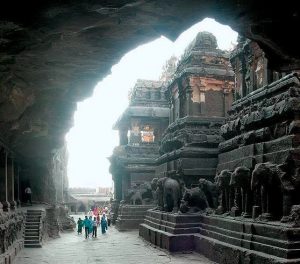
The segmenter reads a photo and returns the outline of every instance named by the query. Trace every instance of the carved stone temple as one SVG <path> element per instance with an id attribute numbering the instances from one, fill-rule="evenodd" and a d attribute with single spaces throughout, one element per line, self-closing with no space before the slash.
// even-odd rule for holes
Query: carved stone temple
<path id="1" fill-rule="evenodd" d="M 160 150 L 161 155 L 157 160 L 157 164 L 156 177 L 161 178 L 166 176 L 170 178 L 174 176 L 183 181 L 187 187 L 197 183 L 200 177 L 211 181 L 215 178 L 218 150 L 218 145 L 221 140 L 219 133 L 220 128 L 223 123 L 227 112 L 233 100 L 234 74 L 230 66 L 229 59 L 229 54 L 217 48 L 217 42 L 215 36 L 208 32 L 200 32 L 186 50 L 180 61 L 172 78 L 166 85 L 166 91 L 170 106 L 170 120 L 169 125 L 164 133 L 161 141 Z"/>
<path id="2" fill-rule="evenodd" d="M 229 57 L 235 76 L 235 82 L 233 90 L 231 69 L 228 63 L 228 57 L 222 56 L 217 51 L 213 35 L 201 32 L 187 50 L 179 64 L 173 80 L 167 88 L 172 102 L 170 124 L 163 136 L 157 172 L 159 178 L 156 193 L 158 197 L 158 207 L 147 212 L 144 223 L 140 225 L 140 235 L 153 244 L 170 251 L 196 251 L 219 263 L 300 263 L 300 231 L 299 160 L 299 111 L 300 81 L 297 73 L 280 73 L 270 68 L 264 52 L 255 42 L 239 37 L 238 44 Z M 194 52 L 194 57 L 189 57 Z"/>
<path id="3" fill-rule="evenodd" d="M 121 202 L 118 211 L 118 215 L 116 211 L 114 215 L 119 217 L 116 220 L 116 226 L 119 230 L 136 229 L 142 221 L 147 210 L 155 207 L 151 184 L 153 177 L 155 179 L 156 159 L 159 155 L 159 143 L 161 140 L 162 134 L 168 125 L 169 113 L 168 103 L 163 90 L 161 81 L 138 80 L 130 94 L 129 105 L 114 126 L 114 129 L 119 130 L 120 145 L 114 149 L 113 154 L 110 158 L 111 164 L 110 170 L 113 176 L 114 184 L 114 191 L 115 203 Z"/>

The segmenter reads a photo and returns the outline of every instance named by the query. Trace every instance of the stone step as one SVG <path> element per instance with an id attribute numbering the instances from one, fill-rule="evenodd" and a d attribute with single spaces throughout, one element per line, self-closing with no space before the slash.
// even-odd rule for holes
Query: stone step
<path id="1" fill-rule="evenodd" d="M 34 218 L 30 219 L 26 218 L 26 222 L 31 222 L 29 223 L 34 222 L 39 223 L 40 222 L 40 218 Z"/>
<path id="2" fill-rule="evenodd" d="M 42 247 L 40 243 L 40 220 L 42 216 L 42 211 L 40 210 L 27 210 L 25 226 L 24 237 L 24 247 L 29 248 L 38 248 Z"/>
<path id="3" fill-rule="evenodd" d="M 27 248 L 40 248 L 43 246 L 40 244 L 24 244 L 24 247 Z"/>
<path id="4" fill-rule="evenodd" d="M 29 231 L 25 231 L 25 236 L 38 236 L 39 234 L 39 230 L 27 230 Z"/>
<path id="5" fill-rule="evenodd" d="M 26 216 L 40 216 L 43 215 L 39 212 L 28 212 L 30 213 L 27 212 Z"/>
<path id="6" fill-rule="evenodd" d="M 25 223 L 25 227 L 39 227 L 40 226 L 38 222 L 38 224 L 36 223 Z"/>
<path id="7" fill-rule="evenodd" d="M 119 214 L 118 218 L 119 217 L 126 218 L 135 218 L 144 219 L 145 217 L 145 215 L 141 215 L 127 214 Z"/>
<path id="8" fill-rule="evenodd" d="M 36 239 L 29 239 L 26 237 L 25 236 L 24 243 L 34 244 L 39 243 L 40 243 L 40 239 L 38 238 L 39 239 L 34 238 Z"/>
<path id="9" fill-rule="evenodd" d="M 39 240 L 39 235 L 25 235 L 25 240 Z"/>
<path id="10" fill-rule="evenodd" d="M 30 225 L 28 226 L 29 225 L 25 226 L 25 231 L 30 230 L 39 230 L 39 225 Z"/>
<path id="11" fill-rule="evenodd" d="M 29 214 L 31 215 L 27 214 L 26 217 L 27 218 L 40 218 L 41 216 L 41 214 Z"/>

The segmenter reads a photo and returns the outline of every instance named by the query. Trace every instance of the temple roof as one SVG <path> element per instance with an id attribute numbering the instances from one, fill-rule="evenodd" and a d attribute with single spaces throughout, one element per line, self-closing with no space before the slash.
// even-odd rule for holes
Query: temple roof
<path id="1" fill-rule="evenodd" d="M 138 79 L 135 85 L 131 90 L 129 93 L 129 105 L 134 105 L 134 106 L 147 104 L 156 102 L 156 104 L 158 103 L 159 105 L 159 101 L 165 101 L 163 97 L 162 99 L 161 92 L 161 88 L 163 84 L 163 82 L 150 80 Z"/>
<path id="2" fill-rule="evenodd" d="M 168 118 L 169 116 L 169 108 L 165 107 L 157 107 L 137 106 L 129 106 L 119 118 L 115 124 L 113 125 L 113 129 L 117 130 L 120 126 L 128 124 L 130 116 L 131 117 L 140 117 L 159 118 Z"/>
<path id="3" fill-rule="evenodd" d="M 195 38 L 189 45 L 186 49 L 184 53 L 184 54 L 189 53 L 195 50 L 201 50 L 212 51 L 216 51 L 218 47 L 216 38 L 212 33 L 205 31 L 201 31 L 203 32 L 199 32 Z"/>
<path id="4" fill-rule="evenodd" d="M 177 67 L 173 78 L 168 82 L 167 86 L 170 86 L 174 81 L 180 77 L 185 74 L 193 74 L 206 76 L 212 76 L 215 78 L 234 77 L 234 73 L 229 62 L 229 52 L 218 49 L 216 36 L 209 32 L 204 31 L 198 33 L 194 40 L 189 44 L 179 62 Z"/>

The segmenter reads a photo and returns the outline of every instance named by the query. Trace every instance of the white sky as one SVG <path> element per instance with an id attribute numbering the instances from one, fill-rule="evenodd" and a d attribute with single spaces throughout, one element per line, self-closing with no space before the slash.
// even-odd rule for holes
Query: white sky
<path id="1" fill-rule="evenodd" d="M 203 31 L 209 31 L 215 35 L 220 49 L 231 49 L 236 42 L 237 37 L 237 33 L 228 26 L 222 25 L 212 19 L 206 18 L 201 22 L 196 24 L 181 34 L 175 42 L 172 42 L 163 36 L 150 43 L 140 46 L 124 55 L 118 64 L 113 66 L 111 74 L 98 83 L 91 98 L 77 104 L 77 110 L 74 115 L 75 123 L 74 127 L 70 130 L 66 137 L 69 153 L 68 174 L 70 187 L 108 187 L 112 186 L 112 178 L 109 172 L 109 162 L 107 159 L 112 153 L 114 147 L 118 145 L 118 132 L 112 130 L 112 125 L 122 113 L 128 105 L 128 92 L 134 85 L 137 79 L 144 79 L 157 80 L 161 74 L 161 70 L 167 59 L 173 55 L 179 57 L 190 42 L 194 39 L 198 32 Z"/>

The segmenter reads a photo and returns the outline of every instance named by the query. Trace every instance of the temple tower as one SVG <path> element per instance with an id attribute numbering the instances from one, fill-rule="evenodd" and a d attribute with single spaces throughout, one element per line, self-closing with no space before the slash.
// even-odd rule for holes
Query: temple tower
<path id="1" fill-rule="evenodd" d="M 163 132 L 166 128 L 168 124 L 169 112 L 168 103 L 162 90 L 162 82 L 158 81 L 138 80 L 136 84 L 130 93 L 129 101 L 129 105 L 114 126 L 114 129 L 119 130 L 120 140 L 120 145 L 114 149 L 113 154 L 110 158 L 111 164 L 110 170 L 113 176 L 114 186 L 114 197 L 117 202 L 123 201 L 119 211 L 118 225 L 119 229 L 125 229 L 138 228 L 138 224 L 143 220 L 143 214 L 148 208 L 154 208 L 151 189 L 151 182 L 155 175 L 156 160 L 159 156 L 159 143 Z M 125 211 L 132 216 L 131 219 L 124 219 Z M 140 194 L 140 199 L 134 199 L 131 197 L 136 197 Z"/>
<path id="2" fill-rule="evenodd" d="M 183 180 L 186 186 L 190 186 L 198 181 L 200 177 L 210 180 L 214 179 L 217 163 L 218 145 L 221 141 L 219 134 L 219 129 L 224 122 L 224 119 L 233 99 L 234 75 L 229 64 L 229 54 L 217 48 L 216 36 L 208 32 L 200 32 L 185 51 L 177 67 L 172 79 L 166 84 L 166 93 L 168 97 L 170 106 L 170 123 L 163 136 L 160 151 L 161 155 L 158 159 L 158 165 L 156 173 L 159 178 L 166 176 L 171 177 L 179 178 Z"/>

